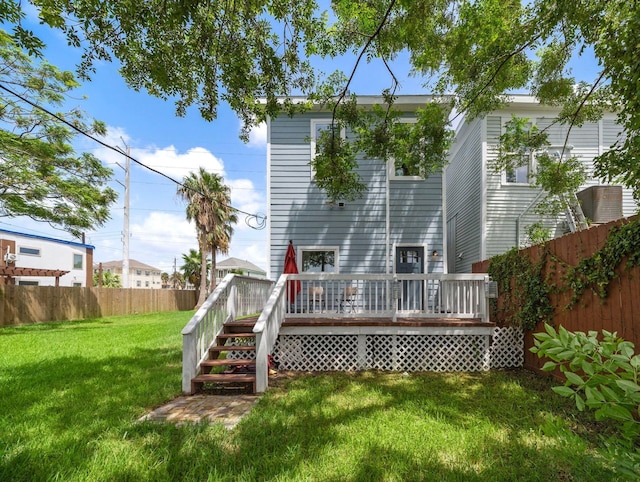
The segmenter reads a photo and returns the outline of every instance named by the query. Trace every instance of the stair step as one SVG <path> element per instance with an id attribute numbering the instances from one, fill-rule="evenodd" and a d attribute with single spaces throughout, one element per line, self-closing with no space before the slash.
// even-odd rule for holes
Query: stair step
<path id="1" fill-rule="evenodd" d="M 218 353 L 230 351 L 255 351 L 256 348 L 255 345 L 238 345 L 240 346 L 232 345 L 218 345 L 220 346 L 211 347 L 209 350 L 210 353 Z"/>
<path id="2" fill-rule="evenodd" d="M 237 332 L 239 333 L 223 333 L 217 336 L 217 337 L 222 339 L 241 338 L 255 338 L 255 334 L 253 332 L 247 333 Z"/>
<path id="3" fill-rule="evenodd" d="M 244 366 L 242 365 L 251 366 L 255 366 L 256 362 L 255 359 L 209 359 L 201 362 L 200 366 L 206 366 L 210 367 L 219 366 Z"/>
<path id="4" fill-rule="evenodd" d="M 230 374 L 202 374 L 195 377 L 191 380 L 192 389 L 192 393 L 196 393 L 201 386 L 205 383 L 242 383 L 251 384 L 252 391 L 255 393 L 256 389 L 256 377 L 255 373 L 234 373 Z"/>

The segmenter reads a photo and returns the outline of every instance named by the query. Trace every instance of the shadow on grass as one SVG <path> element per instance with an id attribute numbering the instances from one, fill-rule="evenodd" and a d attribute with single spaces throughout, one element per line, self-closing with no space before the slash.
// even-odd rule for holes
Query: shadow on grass
<path id="1" fill-rule="evenodd" d="M 612 480 L 613 474 L 587 441 L 579 440 L 561 421 L 571 413 L 564 400 L 551 394 L 547 382 L 529 381 L 519 373 L 497 372 L 481 374 L 413 374 L 409 377 L 376 373 L 299 376 L 276 384 L 232 433 L 217 425 L 177 425 L 134 422 L 143 413 L 176 395 L 180 389 L 180 352 L 175 349 L 143 349 L 133 356 L 115 357 L 99 362 L 78 357 L 66 357 L 12 370 L 2 393 L 3 428 L 0 480 L 347 480 L 358 481 L 381 480 Z M 545 422 L 558 429 L 556 434 L 543 434 Z"/>

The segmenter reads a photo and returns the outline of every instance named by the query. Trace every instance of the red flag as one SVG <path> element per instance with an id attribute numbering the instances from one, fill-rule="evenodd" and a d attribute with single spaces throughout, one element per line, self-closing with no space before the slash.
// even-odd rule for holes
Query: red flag
<path id="1" fill-rule="evenodd" d="M 286 253 L 285 259 L 284 266 L 283 274 L 298 274 L 298 270 L 296 260 L 296 256 L 294 247 L 291 240 Z M 301 289 L 301 284 L 299 280 L 294 281 L 288 281 L 287 285 L 287 296 L 289 303 L 293 303 L 297 295 Z"/>

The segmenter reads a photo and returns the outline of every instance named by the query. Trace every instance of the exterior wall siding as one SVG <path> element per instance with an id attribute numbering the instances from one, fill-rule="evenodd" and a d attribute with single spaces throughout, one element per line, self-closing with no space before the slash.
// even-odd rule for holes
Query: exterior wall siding
<path id="1" fill-rule="evenodd" d="M 290 239 L 296 247 L 339 247 L 339 273 L 384 273 L 386 256 L 386 162 L 360 158 L 358 172 L 367 188 L 362 198 L 354 201 L 345 201 L 344 206 L 330 205 L 326 196 L 311 179 L 310 152 L 311 119 L 330 119 L 330 113 L 310 112 L 293 117 L 281 116 L 270 120 L 269 145 L 269 208 L 270 278 L 277 278 L 283 269 L 285 253 Z M 442 198 L 442 176 L 436 175 L 425 181 L 390 180 L 390 205 L 391 223 L 389 236 L 390 242 L 424 244 L 431 250 L 443 251 Z M 439 261 L 432 265 L 430 270 L 442 271 L 442 256 Z"/>
<path id="2" fill-rule="evenodd" d="M 459 272 L 470 272 L 472 260 L 480 257 L 482 229 L 482 135 L 483 121 L 475 120 L 468 124 L 464 124 L 456 135 L 461 144 L 455 145 L 450 157 L 450 164 L 446 167 L 447 217 L 447 223 L 455 223 L 455 230 L 447 240 L 450 263 L 447 270 L 452 273 Z"/>

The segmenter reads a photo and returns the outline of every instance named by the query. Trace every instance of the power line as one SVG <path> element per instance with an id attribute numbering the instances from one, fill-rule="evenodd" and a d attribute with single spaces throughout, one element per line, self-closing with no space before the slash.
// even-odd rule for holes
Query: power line
<path id="1" fill-rule="evenodd" d="M 35 108 L 38 109 L 66 125 L 82 135 L 107 148 L 129 159 L 135 163 L 169 180 L 185 189 L 196 193 L 213 202 L 220 202 L 217 200 L 211 199 L 205 194 L 176 180 L 160 171 L 145 164 L 126 153 L 120 149 L 110 145 L 78 127 L 72 123 L 52 112 L 40 105 L 35 103 L 0 83 L 0 88 Z M 266 215 L 259 213 L 255 214 L 244 211 L 226 204 L 226 207 L 247 216 L 246 220 L 246 224 L 255 229 L 263 229 L 266 224 Z M 256 226 L 252 226 L 248 219 L 255 219 Z"/>

